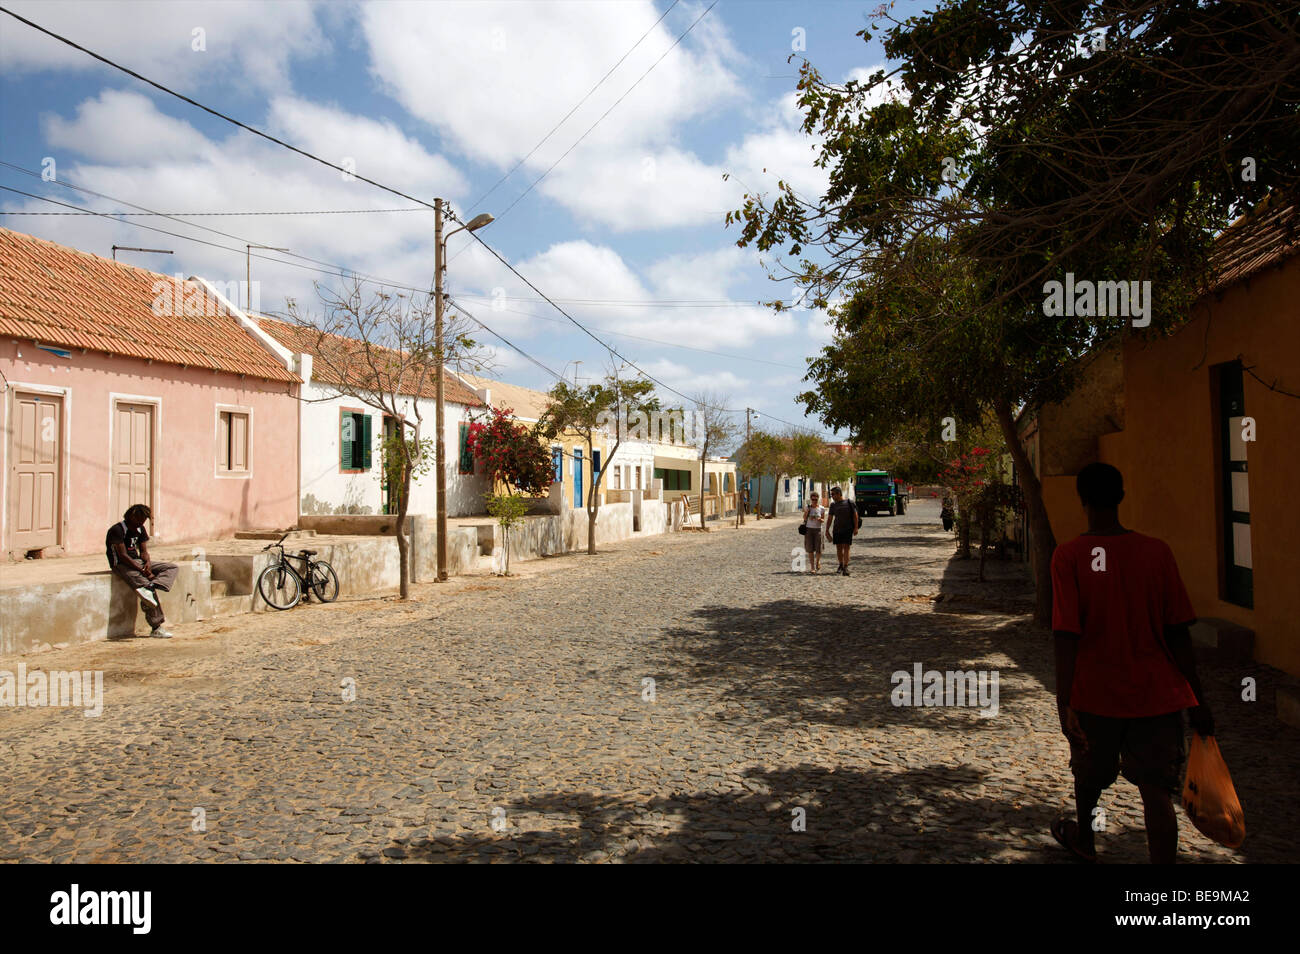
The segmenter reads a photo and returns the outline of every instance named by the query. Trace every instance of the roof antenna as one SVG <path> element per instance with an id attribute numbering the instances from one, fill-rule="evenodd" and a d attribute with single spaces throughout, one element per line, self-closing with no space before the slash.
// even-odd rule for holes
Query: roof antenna
<path id="1" fill-rule="evenodd" d="M 116 261 L 116 252 L 119 250 L 156 253 L 161 254 L 174 254 L 173 250 L 166 250 L 147 248 L 120 246 L 113 245 L 112 250 L 113 260 Z"/>

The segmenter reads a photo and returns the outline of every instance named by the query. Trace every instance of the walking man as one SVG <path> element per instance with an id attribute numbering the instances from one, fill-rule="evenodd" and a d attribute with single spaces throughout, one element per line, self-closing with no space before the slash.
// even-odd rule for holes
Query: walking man
<path id="1" fill-rule="evenodd" d="M 852 539 L 860 527 L 860 517 L 853 503 L 844 499 L 840 488 L 836 487 L 831 490 L 832 502 L 828 509 L 827 531 L 836 548 L 839 566 L 836 573 L 848 576 Z"/>
<path id="2" fill-rule="evenodd" d="M 171 638 L 172 634 L 161 627 L 166 620 L 155 590 L 169 591 L 177 576 L 179 567 L 174 563 L 152 562 L 147 547 L 149 536 L 143 525 L 152 517 L 150 508 L 143 504 L 135 504 L 128 508 L 122 521 L 109 528 L 106 537 L 107 557 L 112 571 L 128 583 L 139 596 L 142 609 L 151 628 L 150 636 L 156 638 Z"/>
<path id="3" fill-rule="evenodd" d="M 1050 828 L 1056 840 L 1082 861 L 1096 861 L 1094 831 L 1105 828 L 1095 823 L 1094 812 L 1101 794 L 1121 774 L 1140 789 L 1151 862 L 1174 863 L 1177 850 L 1177 824 L 1172 797 L 1179 791 L 1186 754 L 1182 711 L 1188 708 L 1191 726 L 1202 736 L 1213 735 L 1214 724 L 1196 673 L 1189 628 L 1195 617 L 1171 550 L 1165 542 L 1122 527 L 1117 510 L 1124 495 L 1121 473 L 1109 464 L 1092 463 L 1080 470 L 1075 483 L 1090 529 L 1056 549 L 1051 566 L 1058 711 L 1061 727 L 1070 744 L 1077 817 L 1058 819 Z"/>

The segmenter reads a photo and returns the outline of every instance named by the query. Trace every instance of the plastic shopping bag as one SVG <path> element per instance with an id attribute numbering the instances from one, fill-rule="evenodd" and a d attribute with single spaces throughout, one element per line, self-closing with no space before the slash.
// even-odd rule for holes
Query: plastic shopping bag
<path id="1" fill-rule="evenodd" d="M 1231 848 L 1236 848 L 1243 842 L 1245 835 L 1244 815 L 1226 766 L 1214 736 L 1203 737 L 1193 731 L 1186 780 L 1182 798 L 1184 809 L 1196 828 L 1212 840 Z"/>

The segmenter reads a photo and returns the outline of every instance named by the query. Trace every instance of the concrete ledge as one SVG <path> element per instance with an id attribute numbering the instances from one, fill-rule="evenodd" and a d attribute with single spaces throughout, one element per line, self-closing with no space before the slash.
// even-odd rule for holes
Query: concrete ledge
<path id="1" fill-rule="evenodd" d="M 1300 690 L 1292 687 L 1278 687 L 1276 691 L 1276 715 L 1278 720 L 1293 727 L 1300 728 Z"/>
<path id="2" fill-rule="evenodd" d="M 148 632 L 137 594 L 120 578 L 106 570 L 75 581 L 65 581 L 34 586 L 29 588 L 0 590 L 0 653 L 7 654 L 35 652 L 72 644 Z M 180 563 L 177 579 L 171 591 L 158 594 L 168 622 L 187 622 L 205 618 L 211 613 L 210 564 Z"/>
<path id="3" fill-rule="evenodd" d="M 299 528 L 325 535 L 396 536 L 397 516 L 382 515 L 300 515 L 299 520 Z M 407 528 L 409 537 L 411 519 L 416 514 L 408 514 Z"/>
<path id="4" fill-rule="evenodd" d="M 1248 662 L 1252 660 L 1255 636 L 1254 632 L 1248 628 L 1224 619 L 1209 617 L 1200 619 L 1191 627 L 1191 634 L 1194 645 L 1215 650 L 1223 661 L 1232 662 Z"/>

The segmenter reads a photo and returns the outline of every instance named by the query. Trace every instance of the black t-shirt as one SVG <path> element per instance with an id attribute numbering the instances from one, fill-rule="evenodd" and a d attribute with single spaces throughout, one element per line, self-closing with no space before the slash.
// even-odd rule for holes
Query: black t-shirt
<path id="1" fill-rule="evenodd" d="M 828 516 L 834 520 L 832 530 L 834 534 L 839 535 L 847 531 L 851 531 L 854 525 L 855 508 L 853 503 L 845 499 L 842 499 L 831 503 L 828 509 Z"/>
<path id="2" fill-rule="evenodd" d="M 117 566 L 118 560 L 114 544 L 121 543 L 125 544 L 127 554 L 138 562 L 142 562 L 139 549 L 140 545 L 148 540 L 149 536 L 143 526 L 136 528 L 132 528 L 124 521 L 120 521 L 109 528 L 106 537 L 107 555 L 110 567 Z"/>

